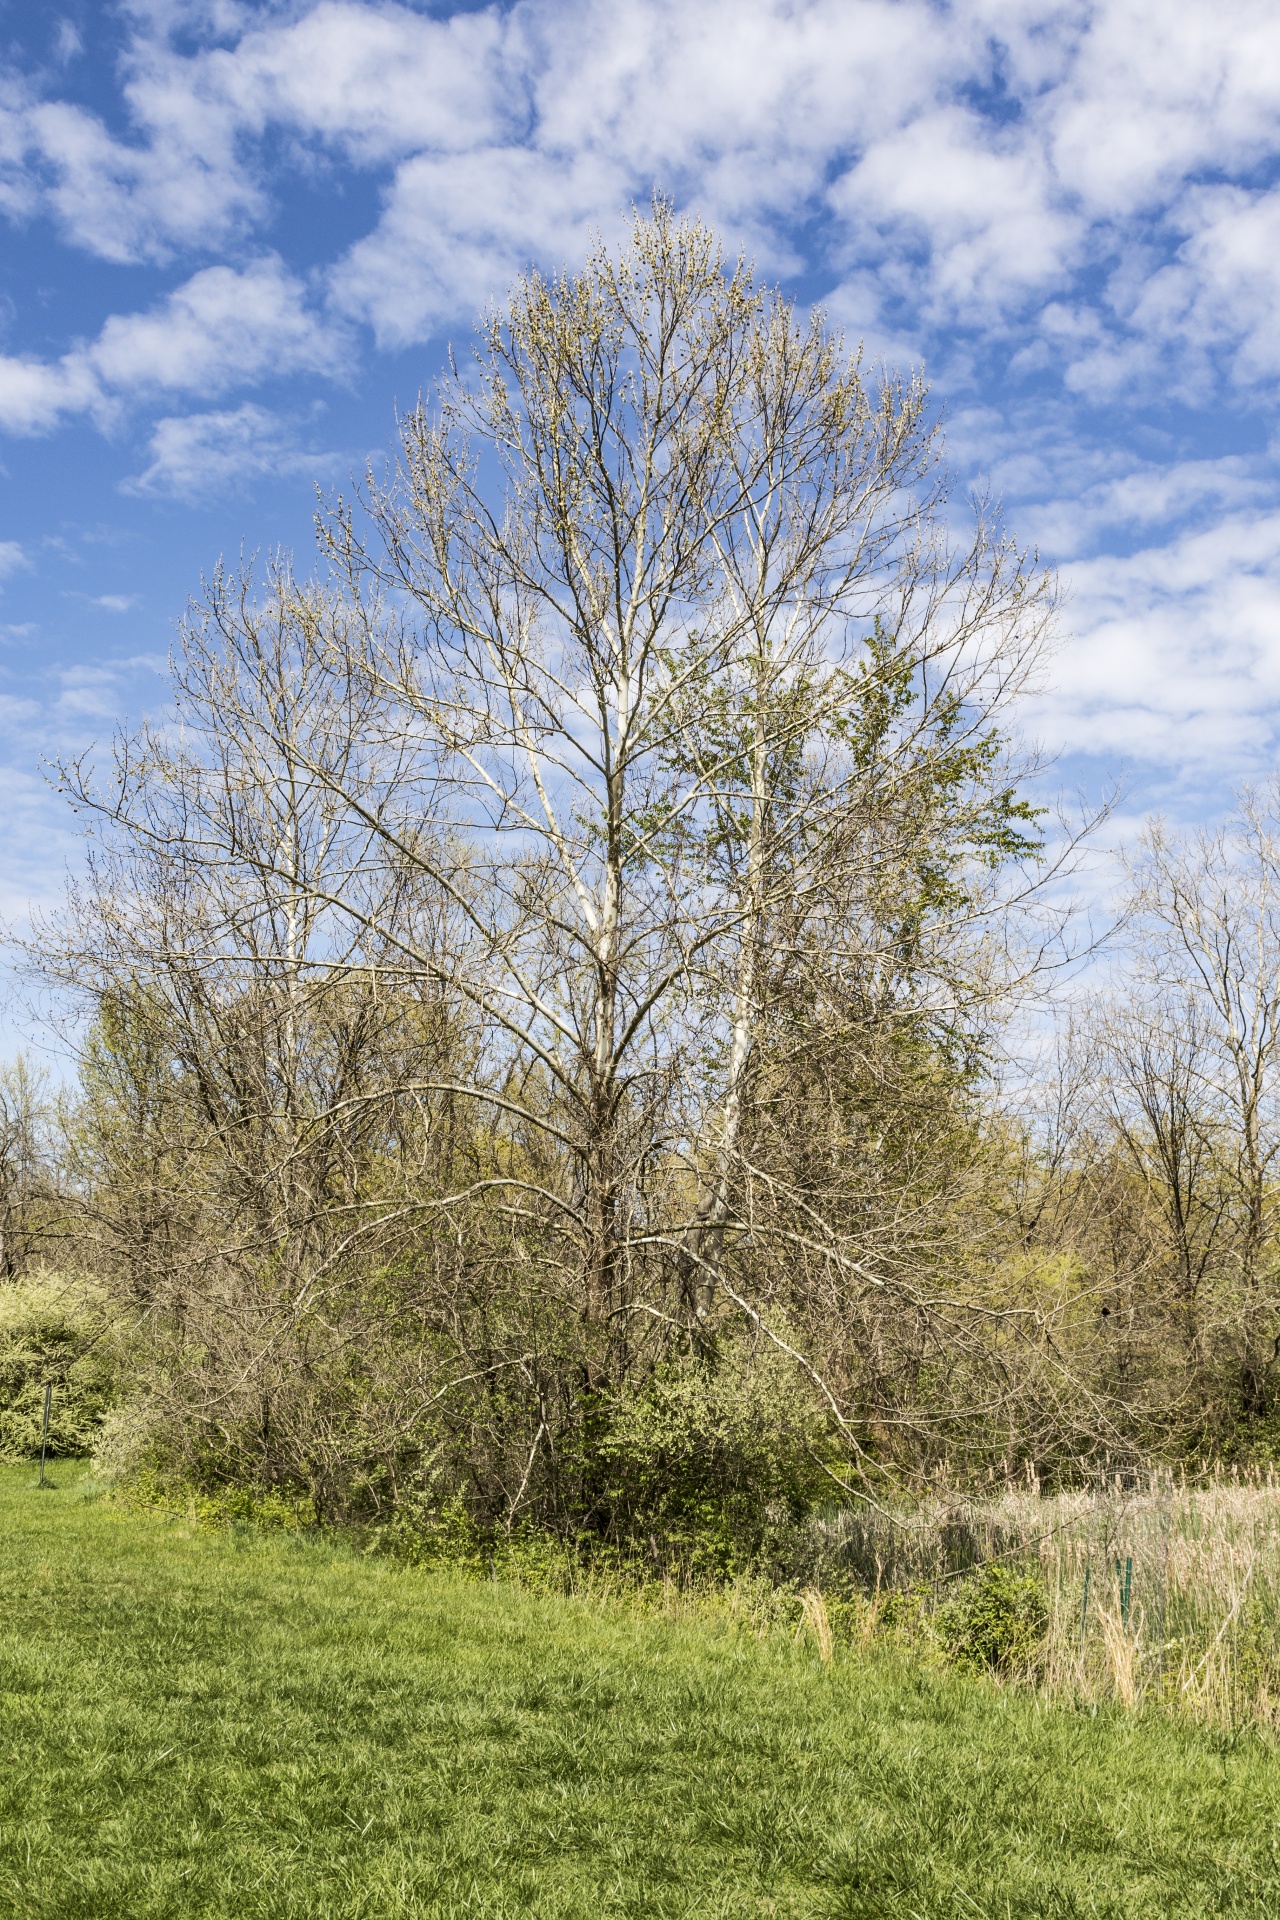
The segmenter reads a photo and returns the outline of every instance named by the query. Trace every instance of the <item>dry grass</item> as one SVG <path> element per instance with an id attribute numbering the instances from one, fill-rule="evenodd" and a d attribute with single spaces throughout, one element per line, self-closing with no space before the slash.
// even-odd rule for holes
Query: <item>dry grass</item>
<path id="1" fill-rule="evenodd" d="M 821 1660 L 825 1665 L 831 1661 L 834 1649 L 834 1633 L 825 1600 L 819 1589 L 811 1587 L 805 1589 L 800 1596 L 801 1616 L 796 1635 L 797 1639 L 806 1633 L 812 1637 Z"/>
<path id="2" fill-rule="evenodd" d="M 1044 1683 L 1049 1692 L 1091 1699 L 1113 1697 L 1130 1707 L 1154 1700 L 1175 1706 L 1201 1722 L 1228 1727 L 1251 1721 L 1275 1728 L 1280 1690 L 1280 1489 L 1270 1471 L 1233 1475 L 1221 1472 L 1196 1484 L 1157 1474 L 1134 1486 L 1115 1485 L 1072 1497 L 1077 1509 L 1061 1513 L 1064 1526 L 1037 1546 L 1051 1606 Z M 1061 1503 L 1043 1502 L 1044 1517 Z"/>
<path id="3" fill-rule="evenodd" d="M 933 1626 L 939 1610 L 965 1592 L 965 1578 L 996 1562 L 1040 1575 L 1049 1619 L 1032 1672 L 1020 1657 L 1005 1675 L 1057 1701 L 1163 1707 L 1204 1725 L 1230 1729 L 1250 1723 L 1280 1733 L 1280 1487 L 1273 1469 L 1214 1473 L 1195 1479 L 1129 1468 L 1068 1492 L 1045 1496 L 1033 1479 L 994 1490 L 988 1497 L 940 1496 L 890 1514 L 865 1507 L 842 1509 L 808 1525 L 789 1578 L 779 1584 L 759 1572 L 725 1584 L 639 1579 L 631 1567 L 521 1551 L 496 1570 L 515 1584 L 552 1588 L 591 1606 L 656 1614 L 675 1622 L 714 1618 L 754 1638 L 791 1637 L 829 1662 L 839 1641 L 865 1647 L 887 1639 L 926 1657 L 943 1655 L 942 1635 Z"/>
<path id="4" fill-rule="evenodd" d="M 1280 1731 L 1280 1488 L 1273 1469 L 1217 1472 L 1191 1480 L 1164 1471 L 1111 1473 L 1087 1488 L 1045 1497 L 1033 1481 L 1005 1488 L 987 1499 L 936 1499 L 890 1521 L 870 1513 L 841 1515 L 824 1523 L 818 1543 L 819 1583 L 829 1584 L 839 1568 L 919 1596 L 926 1614 L 957 1592 L 957 1579 L 996 1560 L 1041 1571 L 1050 1616 L 1036 1683 L 1052 1699 L 1117 1702 L 1130 1709 L 1158 1703 L 1216 1727 L 1256 1724 Z"/>

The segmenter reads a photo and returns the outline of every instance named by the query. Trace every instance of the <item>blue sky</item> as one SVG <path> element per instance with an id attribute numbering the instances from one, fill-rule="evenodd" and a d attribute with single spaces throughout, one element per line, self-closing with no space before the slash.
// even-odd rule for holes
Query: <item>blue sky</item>
<path id="1" fill-rule="evenodd" d="M 412 401 L 481 305 L 527 264 L 572 264 L 658 183 L 879 355 L 925 367 L 947 418 L 958 477 L 996 490 L 1014 531 L 1060 567 L 1070 596 L 1052 684 L 1025 717 L 1070 777 L 1126 776 L 1125 824 L 1152 805 L 1186 821 L 1216 812 L 1230 783 L 1272 767 L 1280 719 L 1280 325 L 1280 28 L 1273 0 L 1101 0 L 1092 5 L 1019 0 L 519 0 L 514 5 L 234 4 L 41 5 L 0 1 L 0 804 L 0 914 L 55 895 L 76 842 L 39 773 L 40 754 L 82 747 L 162 697 L 155 673 L 185 599 L 219 555 L 284 543 L 308 553 L 313 494 L 389 444 L 395 405 Z"/>

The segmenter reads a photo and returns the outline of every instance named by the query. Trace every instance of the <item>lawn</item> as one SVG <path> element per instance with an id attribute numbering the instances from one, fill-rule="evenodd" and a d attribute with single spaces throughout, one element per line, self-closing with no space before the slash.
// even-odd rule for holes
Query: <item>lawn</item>
<path id="1" fill-rule="evenodd" d="M 827 1915 L 859 1920 L 1006 1920 L 1280 1914 L 1280 1759 L 1254 1735 L 1234 1741 L 1157 1720 L 1045 1709 L 987 1683 L 915 1670 L 884 1655 L 818 1661 L 810 1647 L 759 1641 L 725 1626 L 672 1622 L 399 1567 L 312 1537 L 212 1534 L 86 1496 L 83 1472 L 61 1463 L 44 1493 L 29 1469 L 0 1470 L 0 1913 L 61 1920 L 367 1916 Z"/>

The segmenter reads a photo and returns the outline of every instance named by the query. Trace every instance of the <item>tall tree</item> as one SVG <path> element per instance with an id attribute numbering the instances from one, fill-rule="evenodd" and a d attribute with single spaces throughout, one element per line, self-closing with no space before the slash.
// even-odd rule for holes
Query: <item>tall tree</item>
<path id="1" fill-rule="evenodd" d="M 1167 1079 L 1193 1034 L 1197 1043 L 1195 1079 L 1203 1119 L 1215 1126 L 1220 1142 L 1219 1177 L 1228 1183 L 1234 1231 L 1229 1245 L 1236 1300 L 1233 1330 L 1241 1407 L 1250 1418 L 1267 1412 L 1274 1402 L 1276 1364 L 1280 1349 L 1280 1301 L 1275 1284 L 1277 1168 L 1280 1164 L 1280 788 L 1244 789 L 1231 816 L 1222 826 L 1179 839 L 1157 822 L 1148 830 L 1132 866 L 1132 898 L 1138 967 L 1157 1006 L 1174 991 L 1194 1013 L 1180 1035 L 1164 1034 L 1160 1050 Z"/>
<path id="2" fill-rule="evenodd" d="M 188 731 L 120 743 L 113 783 L 68 770 L 72 792 L 104 822 L 107 850 L 62 942 L 62 976 L 139 983 L 182 1067 L 182 1112 L 236 1177 L 263 1275 L 290 1301 L 319 1300 L 322 1276 L 407 1221 L 405 1262 L 441 1277 L 414 1296 L 424 1330 L 451 1361 L 418 1405 L 470 1407 L 469 1474 L 505 1516 L 570 1470 L 563 1436 L 674 1352 L 710 1364 L 724 1328 L 744 1321 L 791 1358 L 847 1438 L 884 1356 L 929 1344 L 941 1378 L 966 1308 L 935 1285 L 937 1239 L 955 1225 L 960 1188 L 923 1170 L 934 1148 L 973 1159 L 965 1093 L 1010 969 L 1002 922 L 1038 834 L 1008 761 L 1005 713 L 1036 664 L 1054 609 L 1053 583 L 978 514 L 958 545 L 924 385 L 866 371 L 826 327 L 727 259 L 710 231 L 658 202 L 617 254 L 597 246 L 581 273 L 525 279 L 482 327 L 475 362 L 403 421 L 398 462 L 321 518 L 330 579 L 305 586 L 277 567 L 262 595 L 219 573 L 185 627 L 173 674 Z M 375 1182 L 349 1197 L 336 1174 L 347 1122 L 415 1102 L 430 1176 L 392 1208 Z M 338 1073 L 339 1040 L 373 1007 L 358 1082 Z M 447 1044 L 415 1051 L 407 1036 L 429 1006 L 447 1009 Z"/>
<path id="3" fill-rule="evenodd" d="M 748 1105 L 774 1000 L 793 991 L 797 965 L 841 982 L 866 1004 L 930 1007 L 937 1042 L 958 1041 L 993 995 L 991 878 L 1033 850 L 1035 825 L 1006 768 L 1001 716 L 1035 666 L 1053 611 L 1053 584 L 980 518 L 966 543 L 951 545 L 936 433 L 920 382 L 869 376 L 826 327 L 725 259 L 712 233 L 658 203 L 618 256 L 599 246 L 581 274 L 524 280 L 482 331 L 475 362 L 403 423 L 400 460 L 388 478 L 368 477 L 360 512 L 339 502 L 323 532 L 348 598 L 395 604 L 394 628 L 357 663 L 339 646 L 340 674 L 364 677 L 386 741 L 411 746 L 418 798 L 361 813 L 392 859 L 419 862 L 470 929 L 462 947 L 404 955 L 472 1001 L 508 1051 L 514 1083 L 535 1075 L 542 1097 L 519 1113 L 565 1148 L 553 1193 L 529 1191 L 593 1335 L 591 1378 L 625 1375 L 639 1325 L 701 1324 L 729 1290 L 723 1249 L 749 1232 L 740 1213 Z M 772 1229 L 845 1271 L 849 1228 L 804 1198 Z M 447 796 L 450 836 L 419 833 Z"/>

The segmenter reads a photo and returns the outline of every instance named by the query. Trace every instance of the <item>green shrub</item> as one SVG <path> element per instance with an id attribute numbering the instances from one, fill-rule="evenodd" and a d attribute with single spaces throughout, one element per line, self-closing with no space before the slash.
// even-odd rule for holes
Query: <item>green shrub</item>
<path id="1" fill-rule="evenodd" d="M 668 1365 L 634 1388 L 600 1403 L 595 1417 L 585 1423 L 578 1440 L 584 1499 L 584 1540 L 591 1532 L 623 1549 L 642 1552 L 694 1579 L 723 1577 L 772 1559 L 778 1547 L 788 1559 L 795 1522 L 831 1490 L 819 1460 L 831 1447 L 824 1417 L 793 1365 L 775 1352 L 726 1341 L 712 1365 L 691 1358 Z"/>
<path id="2" fill-rule="evenodd" d="M 463 1499 L 458 1494 L 442 1495 L 430 1485 L 403 1492 L 389 1518 L 368 1529 L 369 1546 L 418 1566 L 448 1565 L 457 1569 L 479 1573 L 487 1566 L 485 1535 L 476 1525 Z"/>
<path id="3" fill-rule="evenodd" d="M 244 1530 L 298 1533 L 315 1528 L 317 1522 L 313 1504 L 304 1497 L 293 1498 L 277 1489 L 231 1485 L 207 1494 L 147 1464 L 130 1470 L 120 1491 L 126 1506 L 185 1519 L 203 1533 Z M 95 1477 L 102 1477 L 98 1456 L 94 1456 Z"/>
<path id="4" fill-rule="evenodd" d="M 0 1458 L 28 1459 L 40 1451 L 45 1387 L 52 1385 L 49 1437 L 50 1453 L 62 1456 L 82 1456 L 90 1452 L 114 1391 L 114 1364 L 108 1341 L 109 1327 L 102 1297 L 89 1283 L 41 1269 L 27 1278 L 0 1284 Z"/>
<path id="5" fill-rule="evenodd" d="M 968 1669 L 1011 1675 L 1027 1673 L 1035 1667 L 1048 1624 L 1048 1609 L 1041 1581 L 1035 1577 L 1019 1573 L 1004 1563 L 994 1562 L 982 1568 L 953 1599 L 938 1610 L 936 1626 L 948 1655 L 959 1665 Z"/>

